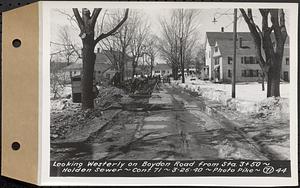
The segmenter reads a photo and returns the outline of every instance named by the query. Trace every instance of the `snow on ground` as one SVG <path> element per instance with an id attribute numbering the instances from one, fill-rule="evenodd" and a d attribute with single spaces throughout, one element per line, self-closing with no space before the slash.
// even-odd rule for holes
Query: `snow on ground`
<path id="1" fill-rule="evenodd" d="M 196 92 L 208 100 L 206 100 L 206 105 L 211 106 L 228 119 L 233 120 L 239 128 L 251 138 L 256 141 L 267 151 L 280 160 L 287 160 L 290 158 L 289 153 L 290 149 L 289 145 L 290 141 L 289 134 L 290 136 L 289 113 L 289 83 L 281 83 L 280 87 L 281 97 L 274 97 L 266 98 L 266 91 L 261 91 L 261 84 L 256 82 L 248 83 L 238 83 L 236 86 L 236 99 L 231 99 L 231 84 L 218 84 L 207 81 L 198 80 L 198 79 L 192 81 L 188 77 L 185 84 L 182 84 L 181 81 L 173 81 L 172 84 L 179 87 Z M 233 147 L 225 143 L 218 146 L 221 152 L 223 152 L 225 156 L 233 154 L 230 152 Z M 241 156 L 244 158 L 247 153 L 246 151 L 238 151 L 235 157 Z M 265 83 L 265 90 L 267 85 Z"/>
<path id="2" fill-rule="evenodd" d="M 286 116 L 288 116 L 289 108 L 289 83 L 281 83 L 280 88 L 281 98 L 266 98 L 266 88 L 267 86 L 265 82 L 265 91 L 262 92 L 261 83 L 253 82 L 249 82 L 237 83 L 236 88 L 236 98 L 234 99 L 231 98 L 231 91 L 232 87 L 231 84 L 224 84 L 214 83 L 207 81 L 200 80 L 194 77 L 195 80 L 191 80 L 188 76 L 185 84 L 181 83 L 181 81 L 173 81 L 172 83 L 181 87 L 198 93 L 202 96 L 210 100 L 218 102 L 240 112 L 245 113 L 262 113 L 275 116 L 282 115 L 282 112 Z M 263 114 L 260 115 L 264 116 Z"/>
<path id="3" fill-rule="evenodd" d="M 244 82 L 240 83 L 236 83 L 236 99 L 238 99 L 247 101 L 258 102 L 263 100 L 266 98 L 267 94 L 266 88 L 267 84 L 265 82 L 265 91 L 262 91 L 262 88 L 261 83 L 255 82 Z M 231 93 L 232 85 L 230 84 L 224 84 L 214 83 L 210 81 L 205 81 L 197 79 L 192 81 L 191 82 L 190 77 L 187 77 L 186 82 L 185 84 L 179 83 L 180 86 L 182 86 L 194 89 L 209 90 L 214 90 L 215 93 L 219 93 L 223 95 L 223 98 L 227 98 L 227 99 L 231 98 Z M 289 83 L 282 83 L 281 82 L 280 89 L 281 98 L 289 98 Z"/>
<path id="4" fill-rule="evenodd" d="M 50 120 L 51 128 L 51 139 L 54 140 L 74 141 L 75 140 L 77 141 L 86 137 L 90 133 L 94 131 L 99 128 L 100 124 L 104 124 L 114 116 L 119 109 L 110 109 L 108 108 L 116 107 L 118 103 L 124 102 L 128 102 L 128 100 L 124 100 L 122 99 L 128 97 L 123 90 L 113 87 L 100 87 L 100 89 L 97 97 L 95 100 L 95 109 L 83 110 L 81 108 L 81 103 L 73 103 L 71 98 L 67 98 L 71 93 L 71 85 L 65 86 L 65 88 L 63 93 L 59 99 L 51 99 L 51 122 Z M 119 108 L 122 106 L 118 105 Z"/>
<path id="5" fill-rule="evenodd" d="M 66 98 L 68 96 L 72 94 L 72 88 L 71 84 L 66 84 L 68 85 L 65 85 L 63 89 L 58 93 L 61 99 L 62 98 Z M 51 99 L 52 99 L 54 95 L 51 91 L 50 95 Z"/>

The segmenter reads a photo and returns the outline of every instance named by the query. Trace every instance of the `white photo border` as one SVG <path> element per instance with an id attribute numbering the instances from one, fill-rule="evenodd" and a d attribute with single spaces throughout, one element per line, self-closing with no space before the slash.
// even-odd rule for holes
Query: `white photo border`
<path id="1" fill-rule="evenodd" d="M 298 82 L 298 35 L 298 3 L 251 3 L 213 2 L 98 2 L 82 2 L 58 1 L 54 2 L 47 1 L 39 2 L 40 12 L 40 20 L 40 72 L 39 76 L 40 80 L 39 103 L 40 110 L 39 123 L 39 185 L 49 185 L 53 186 L 58 185 L 125 185 L 168 185 L 181 186 L 179 185 L 202 186 L 279 186 L 298 185 L 298 134 L 297 92 Z M 290 139 L 291 177 L 217 177 L 213 176 L 209 177 L 50 177 L 50 66 L 49 62 L 50 56 L 50 10 L 56 8 L 93 8 L 97 7 L 110 8 L 163 8 L 195 8 L 204 9 L 221 7 L 222 8 L 284 8 L 290 11 L 289 21 L 290 53 L 290 61 L 295 63 L 290 63 Z"/>

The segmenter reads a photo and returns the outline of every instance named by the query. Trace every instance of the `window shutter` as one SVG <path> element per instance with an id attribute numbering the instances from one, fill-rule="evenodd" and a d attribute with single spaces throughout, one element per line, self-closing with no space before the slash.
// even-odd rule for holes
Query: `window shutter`
<path id="1" fill-rule="evenodd" d="M 243 61 L 243 57 L 241 57 L 241 64 L 245 63 Z"/>

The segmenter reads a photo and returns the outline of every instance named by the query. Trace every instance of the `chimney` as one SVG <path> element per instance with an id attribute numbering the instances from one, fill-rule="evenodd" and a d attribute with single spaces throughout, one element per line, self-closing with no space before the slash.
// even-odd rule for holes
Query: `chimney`
<path id="1" fill-rule="evenodd" d="M 100 53 L 100 48 L 97 48 L 97 53 Z"/>
<path id="2" fill-rule="evenodd" d="M 242 37 L 240 35 L 239 40 L 239 47 L 242 48 L 243 48 L 243 46 Z"/>
<path id="3" fill-rule="evenodd" d="M 224 27 L 221 27 L 221 32 L 224 32 Z"/>

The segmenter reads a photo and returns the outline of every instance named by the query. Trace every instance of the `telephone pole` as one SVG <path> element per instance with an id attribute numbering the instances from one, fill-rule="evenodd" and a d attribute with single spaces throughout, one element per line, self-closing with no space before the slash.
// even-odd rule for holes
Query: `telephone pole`
<path id="1" fill-rule="evenodd" d="M 184 67 L 184 63 L 183 52 L 183 40 L 181 36 L 180 41 L 180 54 L 181 68 L 182 79 L 182 83 L 185 83 Z"/>
<path id="2" fill-rule="evenodd" d="M 233 61 L 233 65 L 232 82 L 232 98 L 235 98 L 235 94 L 236 90 L 235 91 L 236 79 L 236 47 L 237 31 L 237 10 L 235 7 L 234 12 L 234 16 L 233 33 L 233 38 L 234 48 Z"/>

